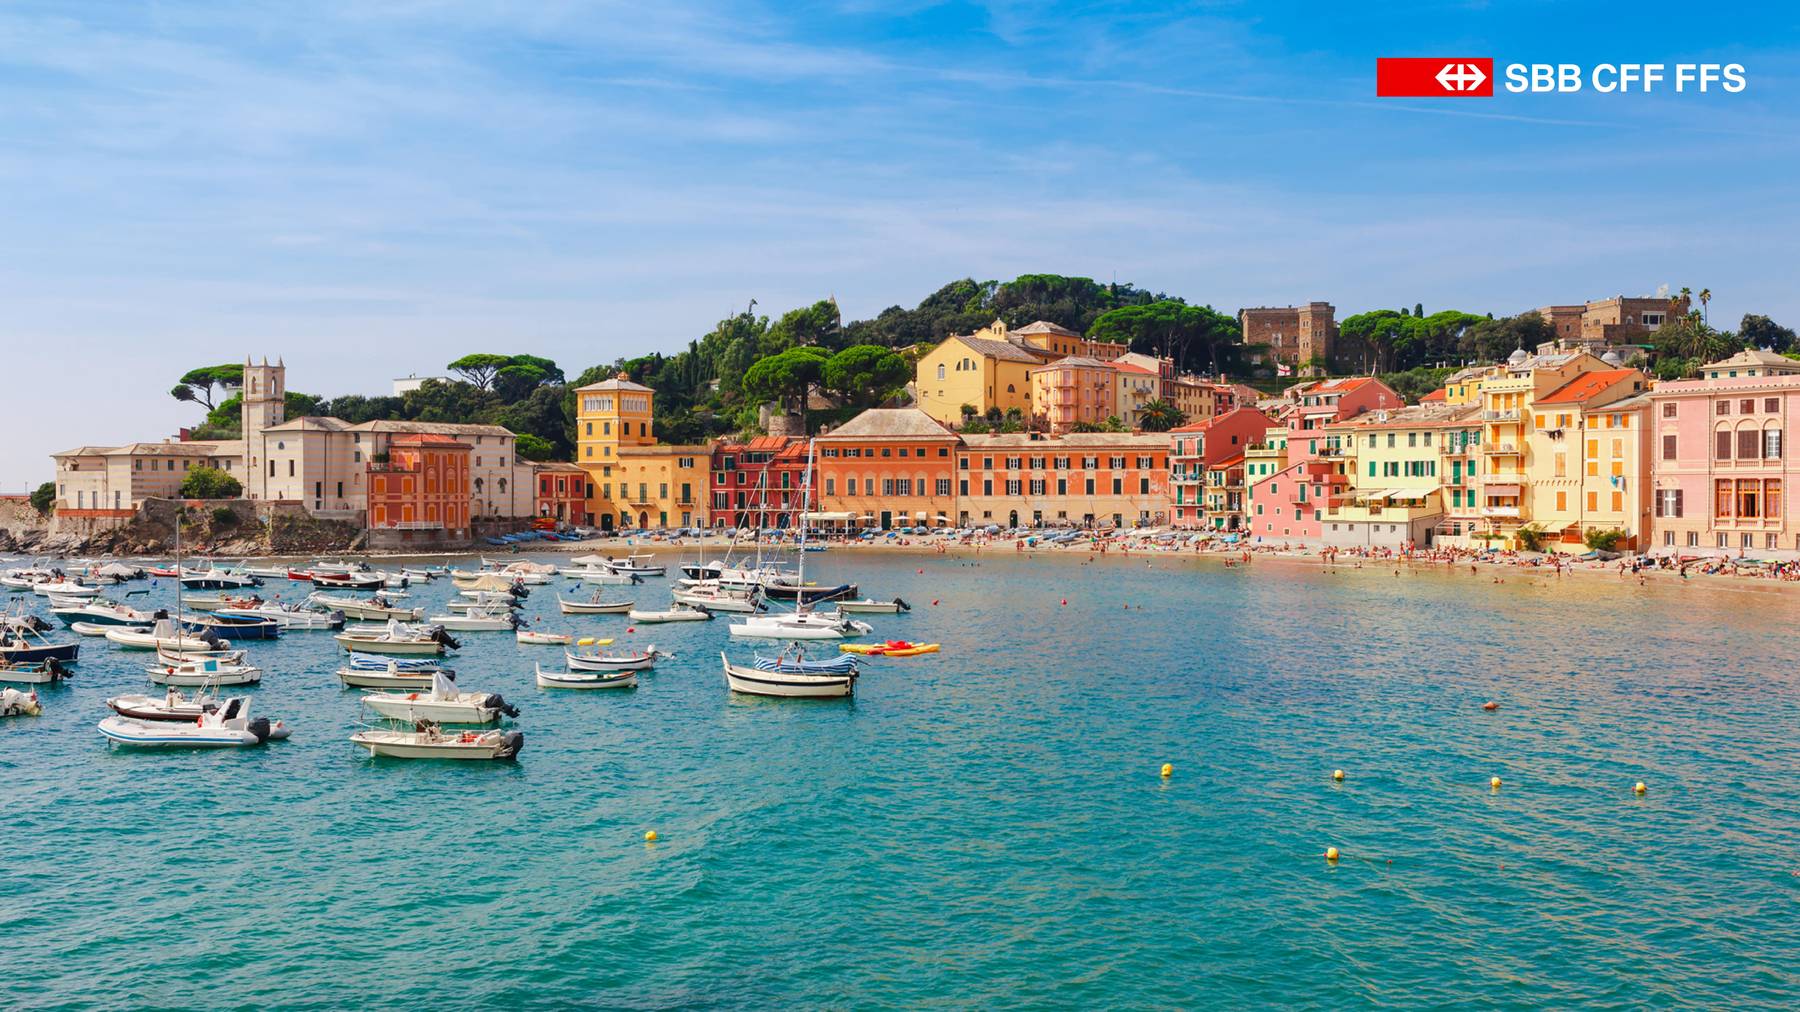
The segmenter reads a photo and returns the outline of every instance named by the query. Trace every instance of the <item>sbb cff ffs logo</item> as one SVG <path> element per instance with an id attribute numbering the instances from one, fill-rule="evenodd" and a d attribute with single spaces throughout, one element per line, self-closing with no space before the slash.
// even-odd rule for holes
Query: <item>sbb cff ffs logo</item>
<path id="1" fill-rule="evenodd" d="M 1504 66 L 1504 89 L 1510 93 L 1579 92 L 1590 89 L 1599 93 L 1644 93 L 1671 89 L 1679 93 L 1705 93 L 1716 90 L 1734 94 L 1746 90 L 1746 71 L 1741 63 L 1666 64 L 1660 63 L 1600 63 L 1589 68 L 1579 64 L 1514 63 Z M 1435 57 L 1427 58 L 1377 58 L 1377 96 L 1408 98 L 1458 97 L 1490 97 L 1494 94 L 1495 68 L 1492 58 Z"/>
<path id="2" fill-rule="evenodd" d="M 1492 97 L 1494 61 L 1490 58 L 1378 58 L 1377 63 L 1377 97 Z"/>

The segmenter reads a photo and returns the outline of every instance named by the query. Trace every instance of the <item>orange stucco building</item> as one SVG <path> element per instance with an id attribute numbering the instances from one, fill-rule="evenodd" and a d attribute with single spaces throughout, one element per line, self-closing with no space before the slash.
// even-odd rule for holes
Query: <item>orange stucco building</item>
<path id="1" fill-rule="evenodd" d="M 390 439 L 386 461 L 371 460 L 368 466 L 369 529 L 397 531 L 404 537 L 410 532 L 423 532 L 426 536 L 448 539 L 467 538 L 470 526 L 470 453 L 472 446 L 448 436 L 424 433 L 399 434 Z"/>

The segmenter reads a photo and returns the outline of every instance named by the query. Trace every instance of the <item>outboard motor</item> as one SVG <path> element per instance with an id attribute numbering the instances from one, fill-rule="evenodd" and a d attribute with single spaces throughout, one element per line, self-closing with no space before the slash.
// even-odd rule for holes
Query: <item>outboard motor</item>
<path id="1" fill-rule="evenodd" d="M 894 603 L 900 611 L 909 612 L 910 608 L 909 604 L 897 596 L 894 599 Z"/>
<path id="2" fill-rule="evenodd" d="M 502 696 L 498 694 L 489 694 L 481 702 L 481 706 L 494 709 L 508 717 L 516 718 L 519 714 L 519 709 L 505 702 Z"/>
<path id="3" fill-rule="evenodd" d="M 170 617 L 167 609 L 163 609 L 159 608 L 153 613 L 152 618 L 158 620 L 168 619 Z"/>
<path id="4" fill-rule="evenodd" d="M 211 648 L 215 650 L 226 649 L 226 642 L 211 628 L 209 627 L 202 630 L 198 637 Z"/>
<path id="5" fill-rule="evenodd" d="M 441 625 L 433 628 L 432 638 L 449 649 L 454 650 L 460 650 L 461 643 L 453 637 Z"/>
<path id="6" fill-rule="evenodd" d="M 256 738 L 259 743 L 267 743 L 271 732 L 271 723 L 268 717 L 256 717 L 249 722 L 247 728 Z"/>
<path id="7" fill-rule="evenodd" d="M 522 583 L 517 583 L 512 589 L 512 595 L 517 599 L 523 599 L 530 596 L 530 590 Z"/>
<path id="8" fill-rule="evenodd" d="M 503 745 L 500 755 L 506 758 L 515 758 L 522 748 L 524 739 L 523 732 L 513 730 L 502 733 Z"/>
<path id="9" fill-rule="evenodd" d="M 69 673 L 65 670 L 57 659 L 50 658 L 45 661 L 44 671 L 51 677 L 52 682 L 69 677 Z"/>

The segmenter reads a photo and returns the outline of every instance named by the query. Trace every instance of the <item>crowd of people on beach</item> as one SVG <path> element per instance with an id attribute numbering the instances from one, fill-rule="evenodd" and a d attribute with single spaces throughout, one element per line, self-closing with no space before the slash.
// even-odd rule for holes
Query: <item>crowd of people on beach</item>
<path id="1" fill-rule="evenodd" d="M 1326 566 L 1396 565 L 1410 568 L 1465 565 L 1478 572 L 1484 567 L 1508 567 L 1562 576 L 1576 572 L 1609 572 L 1644 583 L 1654 574 L 1665 574 L 1685 580 L 1698 576 L 1720 576 L 1800 582 L 1800 561 L 1768 561 L 1724 556 L 1624 555 L 1617 553 L 1589 553 L 1585 556 L 1493 548 L 1405 544 L 1401 546 L 1330 547 L 1298 542 L 1253 542 L 1208 534 L 1195 538 L 1194 532 L 1152 528 L 1137 530 L 1096 530 L 1068 539 L 1064 530 L 990 532 L 984 529 L 899 534 L 871 539 L 828 535 L 812 539 L 833 549 L 905 549 L 935 553 L 1005 551 L 1014 554 L 1037 553 L 1139 556 L 1180 555 L 1220 558 L 1228 569 L 1243 566 L 1260 556 L 1317 561 Z M 638 537 L 679 547 L 696 543 L 698 539 Z"/>

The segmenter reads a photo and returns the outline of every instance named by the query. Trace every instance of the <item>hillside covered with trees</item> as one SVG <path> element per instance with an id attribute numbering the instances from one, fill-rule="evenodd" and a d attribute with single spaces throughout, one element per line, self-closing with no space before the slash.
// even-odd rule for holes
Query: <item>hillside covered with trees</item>
<path id="1" fill-rule="evenodd" d="M 655 436 L 667 443 L 690 443 L 759 429 L 764 404 L 803 412 L 811 429 L 902 396 L 918 355 L 949 335 L 971 333 L 999 319 L 1016 328 L 1043 319 L 1101 340 L 1129 343 L 1133 351 L 1174 358 L 1181 372 L 1246 377 L 1258 349 L 1242 346 L 1238 320 L 1226 312 L 1127 284 L 1031 273 L 1006 282 L 963 279 L 946 284 L 910 309 L 894 305 L 866 320 L 844 322 L 834 300 L 823 300 L 773 316 L 757 314 L 755 301 L 672 354 L 654 353 L 591 366 L 571 378 L 555 361 L 530 354 L 471 353 L 444 365 L 455 378 L 427 381 L 417 390 L 398 396 L 287 394 L 287 416 L 332 415 L 354 423 L 381 419 L 496 424 L 518 433 L 520 454 L 531 459 L 573 459 L 576 388 L 622 373 L 656 390 Z M 1412 309 L 1376 310 L 1345 317 L 1328 369 L 1335 374 L 1402 374 L 1409 394 L 1459 365 L 1500 360 L 1517 348 L 1534 348 L 1554 335 L 1535 312 L 1500 318 L 1447 309 L 1427 315 L 1417 304 Z M 1701 310 L 1673 318 L 1652 337 L 1641 363 L 1663 378 L 1688 374 L 1701 363 L 1750 344 L 1786 353 L 1795 350 L 1795 332 L 1763 316 L 1745 315 L 1737 334 L 1713 330 L 1704 318 L 1709 292 L 1701 290 Z M 238 436 L 243 366 L 228 364 L 195 368 L 182 375 L 170 394 L 205 411 L 196 438 L 232 438 Z"/>

